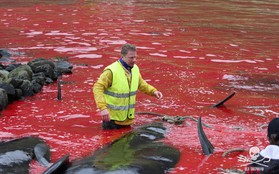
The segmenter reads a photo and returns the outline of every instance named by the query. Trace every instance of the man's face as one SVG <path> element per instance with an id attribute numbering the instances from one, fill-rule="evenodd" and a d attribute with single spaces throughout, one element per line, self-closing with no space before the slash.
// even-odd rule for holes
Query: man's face
<path id="1" fill-rule="evenodd" d="M 136 51 L 128 51 L 127 55 L 122 57 L 124 58 L 123 59 L 125 63 L 126 63 L 131 67 L 133 67 L 136 62 L 136 60 L 137 56 Z"/>

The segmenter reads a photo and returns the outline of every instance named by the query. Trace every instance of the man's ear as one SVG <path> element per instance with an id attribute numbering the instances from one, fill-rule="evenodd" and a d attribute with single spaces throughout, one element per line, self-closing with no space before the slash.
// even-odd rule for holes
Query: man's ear
<path id="1" fill-rule="evenodd" d="M 277 134 L 271 134 L 270 138 L 269 139 L 270 144 L 275 145 L 279 145 L 279 141 L 277 137 Z"/>

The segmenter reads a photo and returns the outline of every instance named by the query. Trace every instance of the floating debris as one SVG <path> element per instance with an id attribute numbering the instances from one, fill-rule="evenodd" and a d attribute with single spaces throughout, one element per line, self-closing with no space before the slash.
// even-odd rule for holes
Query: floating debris
<path id="1" fill-rule="evenodd" d="M 225 157 L 229 154 L 235 152 L 243 152 L 246 150 L 242 148 L 232 148 L 232 149 L 225 151 L 222 155 L 222 157 Z"/>
<path id="2" fill-rule="evenodd" d="M 229 128 L 233 129 L 238 130 L 243 130 L 243 127 L 239 126 L 232 126 Z"/>
<path id="3" fill-rule="evenodd" d="M 174 116 L 163 114 L 151 112 L 136 112 L 136 114 L 140 114 L 145 115 L 143 114 L 149 115 L 158 116 L 162 117 L 162 121 L 163 121 L 174 124 L 182 124 L 186 119 L 190 119 L 196 122 L 198 122 L 198 119 L 197 119 L 192 116 Z M 204 123 L 201 124 L 205 126 L 206 127 L 210 128 L 212 127 Z"/>
<path id="4" fill-rule="evenodd" d="M 262 130 L 266 127 L 268 127 L 268 123 L 267 125 L 266 123 L 262 125 L 258 128 L 261 130 Z"/>
<path id="5" fill-rule="evenodd" d="M 163 116 L 162 120 L 168 122 L 168 123 L 181 124 L 185 121 L 186 117 L 180 116 L 165 116 L 167 115 Z"/>

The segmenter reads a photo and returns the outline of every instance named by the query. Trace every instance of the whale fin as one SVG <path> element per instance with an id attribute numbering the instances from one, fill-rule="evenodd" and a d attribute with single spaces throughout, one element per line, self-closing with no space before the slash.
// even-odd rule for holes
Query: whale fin
<path id="1" fill-rule="evenodd" d="M 43 174 L 50 174 L 61 173 L 60 169 L 62 168 L 68 163 L 69 159 L 69 154 L 66 155 L 62 157 L 57 161 L 54 163 L 49 167 L 47 169 Z"/>
<path id="2" fill-rule="evenodd" d="M 37 160 L 42 166 L 47 167 L 51 164 L 50 163 L 48 159 L 49 159 L 50 150 L 48 146 L 46 144 L 40 143 L 38 144 L 34 147 L 34 153 Z"/>
<path id="3" fill-rule="evenodd" d="M 205 155 L 209 155 L 213 153 L 214 149 L 213 145 L 210 142 L 204 132 L 202 125 L 201 117 L 199 117 L 198 124 L 198 135 L 202 148 L 203 151 Z"/>
<path id="4" fill-rule="evenodd" d="M 218 107 L 222 105 L 236 94 L 236 92 L 234 92 L 228 96 L 224 99 L 216 104 L 211 107 L 213 108 Z"/>

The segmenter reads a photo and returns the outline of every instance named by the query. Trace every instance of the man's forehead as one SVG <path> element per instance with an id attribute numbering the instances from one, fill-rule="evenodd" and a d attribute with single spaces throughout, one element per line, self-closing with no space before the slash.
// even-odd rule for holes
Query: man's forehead
<path id="1" fill-rule="evenodd" d="M 127 55 L 136 55 L 136 51 L 129 51 L 128 50 Z"/>
<path id="2" fill-rule="evenodd" d="M 129 53 L 132 54 L 136 53 L 136 51 L 130 50 L 126 53 L 129 54 Z"/>

